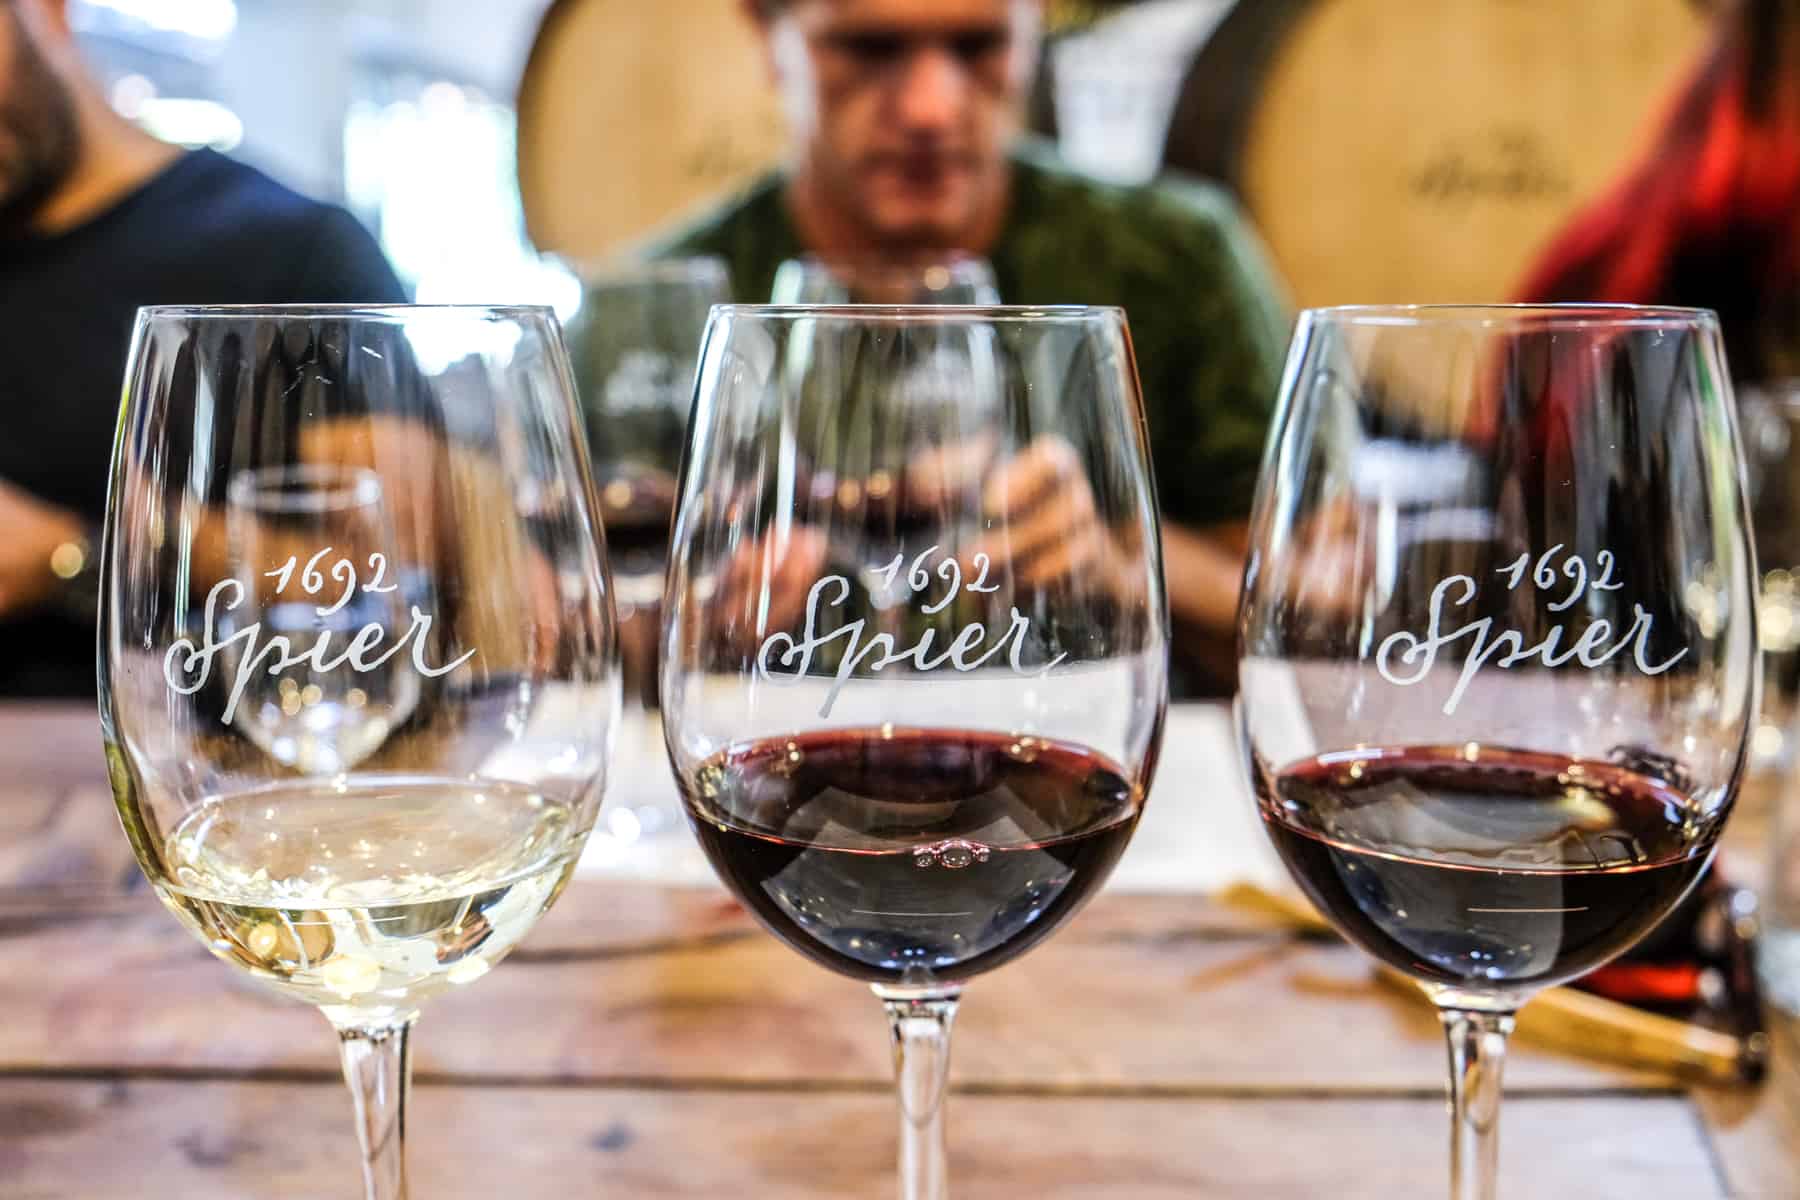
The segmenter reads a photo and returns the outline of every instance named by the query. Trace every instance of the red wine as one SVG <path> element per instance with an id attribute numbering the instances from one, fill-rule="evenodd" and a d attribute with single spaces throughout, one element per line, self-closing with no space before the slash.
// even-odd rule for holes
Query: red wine
<path id="1" fill-rule="evenodd" d="M 599 490 L 600 506 L 609 551 L 616 573 L 639 574 L 651 569 L 659 574 L 666 556 L 676 498 L 676 482 L 672 474 L 633 463 L 613 464 L 612 471 Z"/>
<path id="2" fill-rule="evenodd" d="M 1082 747 L 1034 738 L 962 731 L 888 728 L 816 732 L 737 745 L 706 761 L 681 782 L 699 841 L 720 876 L 774 934 L 821 964 L 853 978 L 890 985 L 959 982 L 1015 957 L 1058 927 L 1105 880 L 1127 843 L 1139 813 L 1140 791 L 1117 765 Z"/>
<path id="3" fill-rule="evenodd" d="M 1621 953 L 1661 921 L 1705 869 L 1717 828 L 1675 784 L 1624 765 L 1474 746 L 1345 751 L 1305 761 L 1258 781 L 1259 807 L 1274 844 L 1307 894 L 1344 934 L 1375 956 L 1427 982 L 1484 989 L 1538 988 L 1569 980 Z"/>

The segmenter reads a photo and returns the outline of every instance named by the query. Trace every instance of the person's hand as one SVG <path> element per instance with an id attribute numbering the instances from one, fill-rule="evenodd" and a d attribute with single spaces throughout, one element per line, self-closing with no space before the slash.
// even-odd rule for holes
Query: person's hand
<path id="1" fill-rule="evenodd" d="M 990 432 L 983 432 L 962 441 L 950 442 L 913 454 L 907 462 L 902 479 L 902 495 L 909 507 L 924 511 L 941 510 L 978 484 L 991 467 L 997 447 L 997 438 Z"/>
<path id="2" fill-rule="evenodd" d="M 1364 511 L 1365 503 L 1347 495 L 1319 504 L 1310 518 L 1297 527 L 1293 534 L 1295 567 L 1287 572 L 1286 584 L 1290 603 L 1297 609 L 1305 610 L 1320 617 L 1346 618 L 1358 612 L 1365 602 L 1364 593 L 1374 570 L 1374 542 L 1364 534 L 1374 523 Z"/>
<path id="3" fill-rule="evenodd" d="M 516 505 L 515 484 L 490 453 L 453 442 L 422 422 L 385 414 L 315 422 L 302 431 L 298 456 L 304 465 L 371 472 L 380 483 L 379 498 L 369 511 L 355 514 L 331 534 L 334 552 L 360 564 L 378 552 L 398 569 L 413 568 L 458 582 L 460 643 L 480 647 L 484 667 L 497 671 L 544 671 L 552 664 L 568 614 L 554 568 L 513 517 Z M 265 528 L 266 560 L 317 553 L 321 531 L 311 530 L 298 537 Z M 241 569 L 242 564 L 221 563 L 226 573 Z"/>
<path id="4" fill-rule="evenodd" d="M 429 566 L 437 562 L 447 539 L 465 522 L 479 518 L 479 511 L 453 511 L 449 505 L 464 498 L 444 483 L 452 467 L 453 447 L 440 433 L 421 422 L 392 415 L 380 414 L 314 422 L 301 431 L 300 461 L 313 465 L 374 472 L 381 482 L 381 512 L 392 555 Z"/>
<path id="5" fill-rule="evenodd" d="M 1092 488 L 1077 451 L 1059 435 L 1038 437 L 1016 456 L 991 468 L 981 492 L 982 511 L 990 531 L 960 555 L 967 569 L 978 555 L 986 554 L 995 570 L 1009 570 L 1015 583 L 1029 587 L 1047 587 L 1081 574 L 1102 587 L 1127 586 L 1142 574 L 1129 569 L 1132 548 L 1121 545 L 1099 516 Z"/>
<path id="6" fill-rule="evenodd" d="M 771 632 L 788 630 L 801 623 L 807 599 L 829 562 L 829 546 L 825 533 L 809 526 L 794 526 L 783 533 L 771 532 L 741 546 L 725 568 L 712 602 L 720 617 L 704 623 L 708 627 L 729 632 L 735 648 L 750 650 Z"/>
<path id="7" fill-rule="evenodd" d="M 0 618 L 15 618 L 42 604 L 59 582 L 51 566 L 51 556 L 60 545 L 82 539 L 85 525 L 75 514 L 45 503 L 13 484 L 0 479 L 0 528 L 6 531 L 0 542 Z"/>

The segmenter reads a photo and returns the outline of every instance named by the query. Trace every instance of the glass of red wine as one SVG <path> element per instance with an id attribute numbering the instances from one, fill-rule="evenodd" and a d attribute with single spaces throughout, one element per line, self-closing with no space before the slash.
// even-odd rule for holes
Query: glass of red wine
<path id="1" fill-rule="evenodd" d="M 671 556 L 662 684 L 666 741 L 691 824 L 718 875 L 774 935 L 818 964 L 872 986 L 891 1019 L 901 1097 L 901 1196 L 932 1199 L 946 1194 L 941 1115 L 951 1022 L 964 984 L 1024 952 L 1062 925 L 1105 880 L 1134 830 L 1153 771 L 1166 701 L 1167 609 L 1138 387 L 1123 313 L 1101 308 L 723 307 L 715 310 L 704 347 Z"/>
<path id="2" fill-rule="evenodd" d="M 1666 917 L 1705 869 L 1739 783 L 1757 710 L 1756 590 L 1731 392 L 1716 318 L 1706 311 L 1609 306 L 1320 309 L 1301 316 L 1256 505 L 1241 613 L 1239 724 L 1263 824 L 1300 888 L 1351 942 L 1419 982 L 1439 1007 L 1450 1045 L 1453 1197 L 1494 1197 L 1501 1068 L 1514 1012 L 1537 991 L 1570 980 L 1619 955 Z"/>

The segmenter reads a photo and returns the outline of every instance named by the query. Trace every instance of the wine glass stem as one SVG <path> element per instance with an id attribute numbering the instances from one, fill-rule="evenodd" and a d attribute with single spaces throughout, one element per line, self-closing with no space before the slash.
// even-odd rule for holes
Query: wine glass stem
<path id="1" fill-rule="evenodd" d="M 875 988 L 876 994 L 883 1000 L 891 1025 L 900 1107 L 899 1148 L 899 1200 L 945 1200 L 948 1195 L 943 1123 L 943 1106 L 949 1069 L 951 1032 L 960 991 Z"/>
<path id="2" fill-rule="evenodd" d="M 1512 1014 L 1444 1008 L 1440 1014 L 1447 1036 L 1450 1066 L 1451 1150 L 1451 1200 L 1496 1200 L 1498 1169 L 1498 1124 L 1502 1092 L 1502 1078 L 1508 1037 L 1515 1025 Z"/>
<path id="3" fill-rule="evenodd" d="M 339 1034 L 342 1066 L 354 1100 L 358 1139 L 361 1147 L 367 1200 L 406 1200 L 407 1190 L 404 1155 L 405 1108 L 411 1081 L 410 1034 L 415 1015 L 407 1015 L 386 1023 L 335 1023 Z"/>

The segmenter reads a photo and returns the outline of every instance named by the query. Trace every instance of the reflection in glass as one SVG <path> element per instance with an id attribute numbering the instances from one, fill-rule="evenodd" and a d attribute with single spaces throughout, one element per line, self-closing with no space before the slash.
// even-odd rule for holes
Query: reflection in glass
<path id="1" fill-rule="evenodd" d="M 228 551 L 244 599 L 220 620 L 228 646 L 219 665 L 230 678 L 245 669 L 248 681 L 235 716 L 241 730 L 276 760 L 306 775 L 332 774 L 352 768 L 384 744 L 389 733 L 409 717 L 420 693 L 420 678 L 407 659 L 398 656 L 359 672 L 328 669 L 329 658 L 308 660 L 275 674 L 253 661 L 258 640 L 251 627 L 302 645 L 326 632 L 345 644 L 370 625 L 381 630 L 385 641 L 397 641 L 407 629 L 408 589 L 389 577 L 380 548 L 395 541 L 385 510 L 380 477 L 372 470 L 319 464 L 242 469 L 229 480 L 225 510 Z M 294 595 L 295 575 L 304 586 L 309 571 L 317 574 L 322 595 Z M 266 572 L 254 568 L 264 563 L 278 564 Z M 370 577 L 358 588 L 359 571 Z"/>

